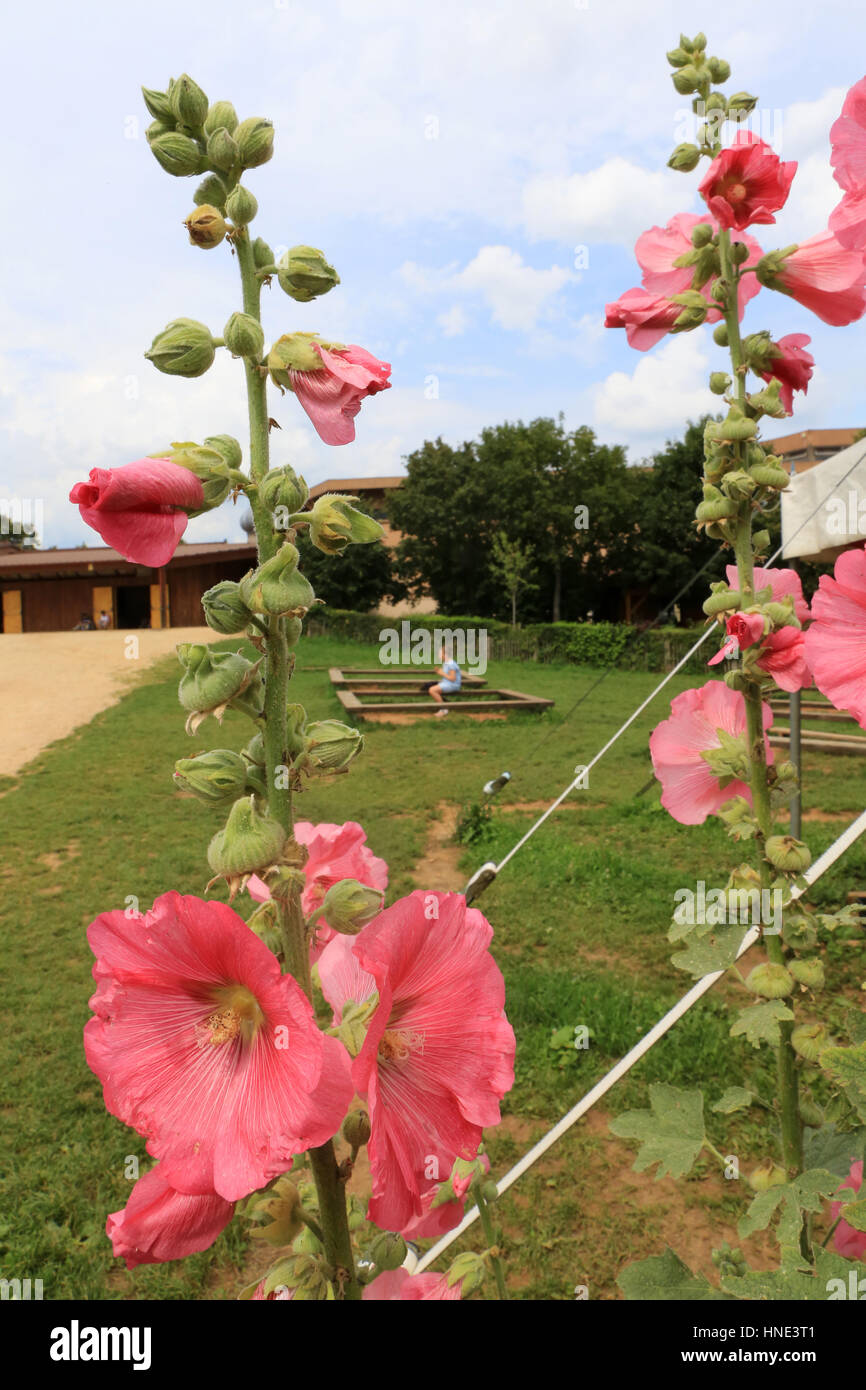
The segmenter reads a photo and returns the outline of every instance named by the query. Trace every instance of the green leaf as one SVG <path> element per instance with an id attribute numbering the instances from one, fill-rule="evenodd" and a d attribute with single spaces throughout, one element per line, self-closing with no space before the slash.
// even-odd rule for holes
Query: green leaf
<path id="1" fill-rule="evenodd" d="M 731 1037 L 743 1035 L 753 1047 L 758 1048 L 765 1042 L 771 1045 L 778 1045 L 781 1040 L 779 1025 L 780 1021 L 789 1021 L 794 1019 L 794 1013 L 779 1000 L 771 1000 L 743 1008 L 731 1029 Z"/>
<path id="2" fill-rule="evenodd" d="M 657 1180 L 665 1176 L 681 1177 L 690 1171 L 705 1142 L 702 1092 L 695 1090 L 684 1091 L 664 1084 L 656 1084 L 649 1087 L 650 1110 L 628 1111 L 610 1123 L 611 1132 L 621 1138 L 633 1138 L 642 1141 L 634 1166 L 634 1171 L 641 1172 L 658 1162 Z"/>
<path id="3" fill-rule="evenodd" d="M 782 1207 L 776 1234 L 783 1256 L 783 1268 L 788 1269 L 798 1266 L 802 1260 L 799 1244 L 804 1212 L 817 1214 L 822 1211 L 825 1199 L 838 1187 L 838 1177 L 825 1169 L 815 1169 L 800 1174 L 794 1181 L 759 1193 L 753 1200 L 746 1214 L 738 1224 L 738 1234 L 742 1240 L 757 1231 L 766 1228 L 777 1209 Z"/>
<path id="4" fill-rule="evenodd" d="M 820 1248 L 816 1254 L 816 1266 L 813 1272 L 805 1266 L 764 1272 L 750 1271 L 744 1276 L 727 1276 L 722 1278 L 722 1288 L 738 1298 L 752 1300 L 821 1301 L 850 1298 L 852 1285 L 857 1289 L 860 1280 L 864 1280 L 862 1289 L 854 1295 L 859 1299 L 866 1290 L 866 1266 L 859 1262 L 847 1260 L 832 1252 Z M 831 1281 L 838 1281 L 833 1287 Z"/>
<path id="5" fill-rule="evenodd" d="M 739 1237 L 743 1240 L 755 1232 L 766 1228 L 779 1205 L 782 1201 L 786 1190 L 786 1186 L 777 1186 L 758 1193 L 753 1199 L 746 1213 L 740 1220 L 737 1228 Z"/>
<path id="6" fill-rule="evenodd" d="M 729 1114 L 747 1108 L 753 1104 L 756 1099 L 754 1093 L 742 1087 L 734 1086 L 726 1089 L 722 1096 L 712 1107 L 714 1113 Z"/>
<path id="7" fill-rule="evenodd" d="M 857 1046 L 846 1048 L 827 1048 L 821 1054 L 821 1067 L 841 1084 L 849 1101 L 855 1108 L 861 1120 L 866 1121 L 866 1041 Z"/>
<path id="8" fill-rule="evenodd" d="M 841 1212 L 842 1218 L 855 1229 L 862 1232 L 866 1232 L 866 1199 L 861 1199 L 843 1206 Z"/>
<path id="9" fill-rule="evenodd" d="M 825 1124 L 815 1131 L 807 1131 L 804 1147 L 804 1160 L 809 1168 L 822 1168 L 832 1173 L 838 1178 L 847 1178 L 852 1163 L 862 1157 L 866 1146 L 866 1127 L 840 1133 L 834 1124 Z"/>
<path id="10" fill-rule="evenodd" d="M 707 936 L 690 940 L 684 950 L 671 958 L 674 965 L 692 975 L 693 979 L 700 979 L 705 975 L 729 968 L 736 959 L 739 948 L 746 933 L 742 925 L 716 926 Z"/>
<path id="11" fill-rule="evenodd" d="M 721 1301 L 731 1298 L 712 1286 L 702 1274 L 694 1275 L 671 1248 L 667 1248 L 664 1254 L 631 1264 L 624 1269 L 617 1278 L 617 1282 L 627 1301 L 654 1301 L 671 1300 L 694 1301 Z"/>

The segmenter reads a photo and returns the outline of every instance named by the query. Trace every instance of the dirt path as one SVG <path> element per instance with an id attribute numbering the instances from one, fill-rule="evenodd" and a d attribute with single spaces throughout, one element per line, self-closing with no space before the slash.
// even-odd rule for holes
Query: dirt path
<path id="1" fill-rule="evenodd" d="M 209 642 L 218 638 L 208 627 L 155 630 L 0 634 L 0 775 L 14 775 L 49 743 L 65 736 L 120 698 L 140 674 L 157 659 L 172 652 L 178 643 L 186 641 Z"/>

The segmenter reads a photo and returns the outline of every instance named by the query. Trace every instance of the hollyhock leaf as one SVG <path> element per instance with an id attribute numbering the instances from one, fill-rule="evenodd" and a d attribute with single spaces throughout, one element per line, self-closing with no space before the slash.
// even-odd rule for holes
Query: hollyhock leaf
<path id="1" fill-rule="evenodd" d="M 727 1088 L 718 1101 L 711 1107 L 713 1112 L 725 1114 L 731 1114 L 750 1107 L 755 1099 L 754 1093 L 742 1087 L 735 1086 Z"/>
<path id="2" fill-rule="evenodd" d="M 710 934 L 689 940 L 684 949 L 671 958 L 673 964 L 689 974 L 695 979 L 700 979 L 705 975 L 730 968 L 735 961 L 744 936 L 743 925 L 714 926 Z"/>
<path id="3" fill-rule="evenodd" d="M 828 1123 L 815 1130 L 807 1130 L 804 1141 L 804 1161 L 808 1168 L 819 1167 L 834 1173 L 837 1178 L 846 1178 L 866 1145 L 866 1128 L 860 1128 L 839 1133 L 834 1123 Z"/>
<path id="4" fill-rule="evenodd" d="M 690 1171 L 706 1141 L 703 1114 L 703 1094 L 696 1090 L 683 1090 L 663 1084 L 656 1084 L 649 1087 L 650 1110 L 629 1111 L 612 1121 L 609 1128 L 617 1137 L 639 1139 L 641 1146 L 633 1167 L 635 1172 L 643 1172 L 654 1163 L 658 1164 L 656 1180 L 665 1176 L 682 1177 Z"/>
<path id="5" fill-rule="evenodd" d="M 841 1214 L 846 1223 L 857 1231 L 866 1234 L 866 1199 L 862 1199 L 855 1202 L 842 1205 Z"/>
<path id="6" fill-rule="evenodd" d="M 673 1250 L 667 1248 L 664 1254 L 628 1265 L 617 1277 L 617 1283 L 627 1301 L 729 1301 L 731 1297 L 713 1287 L 703 1275 L 693 1273 Z"/>
<path id="7" fill-rule="evenodd" d="M 855 1046 L 846 1048 L 832 1047 L 824 1049 L 821 1055 L 821 1067 L 842 1086 L 848 1099 L 856 1110 L 861 1120 L 866 1121 L 866 1042 Z"/>
<path id="8" fill-rule="evenodd" d="M 793 1020 L 795 1016 L 791 1010 L 778 999 L 772 1000 L 749 1006 L 740 1011 L 738 1018 L 731 1027 L 731 1037 L 744 1036 L 753 1047 L 758 1048 L 764 1043 L 777 1047 L 781 1040 L 780 1022 Z"/>
<path id="9" fill-rule="evenodd" d="M 849 1275 L 853 1275 L 855 1283 L 866 1276 L 866 1265 L 849 1261 L 829 1251 L 817 1248 L 815 1270 L 797 1267 L 768 1271 L 750 1271 L 742 1276 L 724 1276 L 721 1281 L 723 1289 L 738 1298 L 748 1300 L 818 1301 L 826 1302 L 828 1298 L 828 1285 L 831 1280 L 838 1280 L 844 1289 L 850 1288 Z"/>

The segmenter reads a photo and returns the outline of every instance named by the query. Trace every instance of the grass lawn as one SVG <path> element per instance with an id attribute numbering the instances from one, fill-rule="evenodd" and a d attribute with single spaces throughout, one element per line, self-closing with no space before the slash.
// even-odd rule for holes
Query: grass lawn
<path id="1" fill-rule="evenodd" d="M 222 815 L 173 790 L 173 759 L 215 746 L 242 747 L 251 733 L 248 721 L 230 712 L 221 730 L 211 719 L 190 740 L 176 697 L 178 668 L 172 658 L 150 671 L 124 699 L 2 784 L 0 871 L 5 904 L 2 967 L 11 1025 L 2 1038 L 4 1149 L 0 1276 L 43 1279 L 45 1298 L 234 1298 L 250 1244 L 238 1219 L 208 1253 L 128 1274 L 104 1237 L 105 1216 L 126 1203 L 134 1159 L 145 1162 L 144 1140 L 105 1113 L 99 1084 L 85 1065 L 81 1041 L 93 980 L 84 930 L 97 913 L 138 900 L 144 910 L 165 889 L 202 894 L 209 875 L 203 852 Z M 477 903 L 491 921 L 518 1043 L 516 1085 L 504 1104 L 505 1122 L 488 1137 L 494 1174 L 500 1174 L 601 1076 L 687 988 L 690 981 L 671 966 L 667 936 L 676 888 L 720 884 L 739 855 L 717 820 L 692 830 L 675 824 L 659 807 L 656 785 L 639 795 L 652 774 L 646 740 L 674 694 L 697 681 L 679 677 L 590 774 L 590 785 L 545 824 Z M 753 1089 L 772 1098 L 774 1083 L 767 1056 L 729 1037 L 730 1013 L 744 998 L 727 982 L 688 1015 L 609 1096 L 501 1201 L 499 1211 L 514 1288 L 525 1299 L 568 1299 L 581 1283 L 593 1298 L 617 1296 L 615 1277 L 625 1263 L 671 1246 L 710 1274 L 710 1246 L 731 1238 L 748 1192 L 702 1164 L 680 1185 L 632 1173 L 633 1149 L 607 1134 L 607 1118 L 621 1109 L 645 1105 L 648 1081 L 706 1085 L 708 1103 L 748 1077 Z M 507 768 L 513 775 L 476 843 L 453 849 L 452 863 L 464 879 L 486 859 L 499 860 L 536 818 L 533 803 L 552 801 L 657 682 L 657 674 L 610 675 L 566 721 L 564 716 L 600 674 L 589 669 L 503 662 L 490 665 L 488 683 L 554 698 L 557 707 L 544 715 L 514 714 L 501 721 L 431 720 L 409 725 L 364 725 L 367 748 L 348 776 L 314 784 L 296 803 L 299 819 L 362 822 L 370 845 L 390 865 L 389 901 L 417 887 L 443 887 L 415 878 L 437 816 L 483 801 L 482 784 Z M 866 804 L 866 759 L 805 753 L 804 793 L 805 835 L 816 856 Z M 342 716 L 326 667 L 374 664 L 375 648 L 320 638 L 302 641 L 292 694 L 316 718 Z M 746 1170 L 767 1152 L 766 1124 L 753 1118 L 710 1116 L 710 1138 Z M 813 899 L 835 904 L 866 881 L 866 843 L 861 842 L 820 882 Z M 862 950 L 834 944 L 832 982 L 854 994 L 863 978 Z M 552 1033 L 582 1023 L 592 1031 L 588 1050 L 551 1048 Z"/>

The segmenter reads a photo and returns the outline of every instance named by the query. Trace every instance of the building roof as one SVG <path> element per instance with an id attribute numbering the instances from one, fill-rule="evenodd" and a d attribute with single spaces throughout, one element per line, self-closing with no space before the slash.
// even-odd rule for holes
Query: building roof
<path id="1" fill-rule="evenodd" d="M 393 476 L 340 479 L 330 479 L 315 485 L 310 490 L 310 498 L 314 500 L 325 493 L 342 493 L 361 494 L 365 492 L 399 488 L 405 481 L 405 476 Z"/>
<path id="2" fill-rule="evenodd" d="M 861 431 L 858 427 L 837 429 L 818 429 L 806 430 L 765 441 L 775 453 L 781 455 L 811 450 L 831 451 L 840 451 L 854 442 L 855 436 Z"/>
<path id="3" fill-rule="evenodd" d="M 150 575 L 156 572 L 149 567 L 135 564 L 110 547 L 82 547 L 73 549 L 23 550 L 12 549 L 0 552 L 0 581 L 49 574 L 58 576 L 94 573 L 104 575 Z M 181 544 L 173 557 L 165 568 L 181 568 L 204 561 L 228 557 L 244 559 L 256 557 L 256 545 L 251 542 L 203 542 Z"/>

